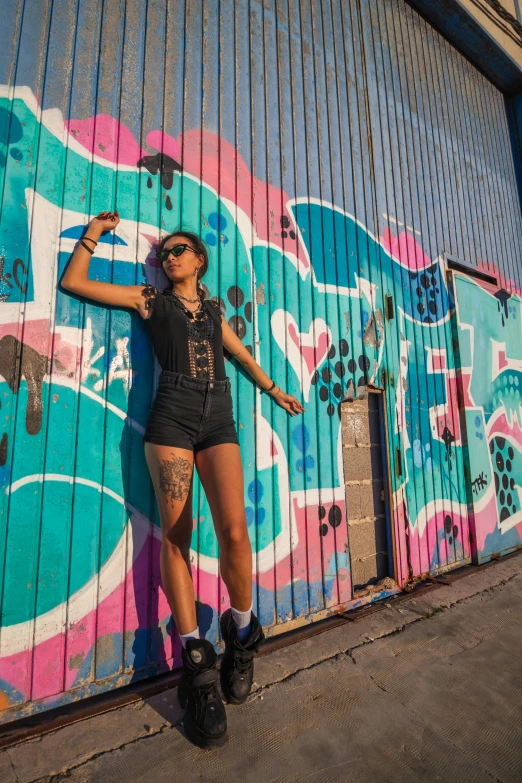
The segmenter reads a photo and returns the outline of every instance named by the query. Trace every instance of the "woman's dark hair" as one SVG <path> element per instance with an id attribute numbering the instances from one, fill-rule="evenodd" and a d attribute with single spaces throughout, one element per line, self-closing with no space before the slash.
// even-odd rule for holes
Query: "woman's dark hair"
<path id="1" fill-rule="evenodd" d="M 197 295 L 203 300 L 207 293 L 200 283 L 200 281 L 207 271 L 209 261 L 207 248 L 199 236 L 194 233 L 181 229 L 173 232 L 162 239 L 157 249 L 157 254 L 163 249 L 167 241 L 173 237 L 178 236 L 187 240 L 196 251 L 198 255 L 202 255 L 204 259 L 202 266 L 199 268 L 197 276 Z M 169 284 L 165 290 L 165 292 L 172 290 L 172 281 L 169 281 Z"/>

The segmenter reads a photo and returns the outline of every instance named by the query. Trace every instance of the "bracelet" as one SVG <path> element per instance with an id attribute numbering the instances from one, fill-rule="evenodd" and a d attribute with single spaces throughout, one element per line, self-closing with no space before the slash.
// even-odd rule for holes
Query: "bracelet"
<path id="1" fill-rule="evenodd" d="M 80 240 L 80 244 L 92 255 L 94 253 L 94 249 L 85 244 L 86 243 L 82 240 Z"/>
<path id="2" fill-rule="evenodd" d="M 98 243 L 97 241 L 89 237 L 85 236 L 81 238 L 85 241 L 91 241 L 94 243 L 95 247 Z"/>
<path id="3" fill-rule="evenodd" d="M 274 388 L 275 384 L 276 386 L 275 381 L 273 381 L 271 387 L 267 388 L 269 389 L 264 389 L 262 390 L 266 393 L 270 393 L 270 391 Z"/>

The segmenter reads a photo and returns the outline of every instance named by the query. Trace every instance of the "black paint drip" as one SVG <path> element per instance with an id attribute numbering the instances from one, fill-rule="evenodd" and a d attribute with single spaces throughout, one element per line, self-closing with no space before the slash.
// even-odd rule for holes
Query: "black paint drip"
<path id="1" fill-rule="evenodd" d="M 451 470 L 451 458 L 452 454 L 451 449 L 451 445 L 455 440 L 455 436 L 451 432 L 447 426 L 445 426 L 441 437 L 446 446 L 446 461 L 448 461 L 450 470 Z"/>
<path id="2" fill-rule="evenodd" d="M 504 312 L 502 316 L 502 325 L 505 326 L 505 321 L 508 317 L 508 302 L 511 297 L 510 293 L 504 289 L 499 289 L 494 295 L 498 302 L 498 312 L 502 304 Z"/>
<path id="3" fill-rule="evenodd" d="M 47 358 L 29 346 L 25 345 L 12 335 L 6 335 L 0 341 L 0 373 L 8 384 L 13 394 L 18 394 L 21 378 L 25 377 L 28 388 L 28 400 L 26 414 L 26 427 L 28 434 L 35 435 L 39 433 L 42 423 L 42 386 L 47 367 Z M 0 446 L 0 458 L 2 449 L 8 450 L 2 439 Z"/>
<path id="4" fill-rule="evenodd" d="M 173 175 L 174 171 L 182 171 L 181 166 L 174 159 L 167 155 L 162 153 L 158 153 L 155 155 L 149 155 L 142 158 L 137 162 L 138 167 L 144 167 L 150 174 L 155 175 L 159 172 L 160 174 L 162 187 L 166 190 L 170 190 L 173 183 Z"/>

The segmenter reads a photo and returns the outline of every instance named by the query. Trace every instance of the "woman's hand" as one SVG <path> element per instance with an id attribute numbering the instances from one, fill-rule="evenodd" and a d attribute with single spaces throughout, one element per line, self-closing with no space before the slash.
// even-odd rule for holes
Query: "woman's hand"
<path id="1" fill-rule="evenodd" d="M 114 229 L 120 221 L 119 213 L 116 209 L 114 212 L 106 211 L 100 213 L 90 221 L 89 228 L 101 233 L 105 231 L 109 231 Z"/>
<path id="2" fill-rule="evenodd" d="M 289 412 L 291 416 L 294 416 L 305 411 L 304 407 L 301 404 L 295 397 L 286 393 L 281 389 L 280 389 L 274 394 L 270 394 L 276 401 L 279 405 Z"/>

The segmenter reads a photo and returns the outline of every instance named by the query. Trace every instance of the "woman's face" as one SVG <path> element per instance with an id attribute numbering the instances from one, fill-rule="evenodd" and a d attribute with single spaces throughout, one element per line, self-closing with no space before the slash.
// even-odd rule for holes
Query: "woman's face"
<path id="1" fill-rule="evenodd" d="M 168 278 L 175 282 L 179 282 L 192 279 L 196 280 L 196 271 L 203 265 L 203 257 L 197 254 L 190 241 L 186 237 L 176 235 L 168 239 L 162 250 L 174 250 L 162 263 L 163 268 Z"/>

